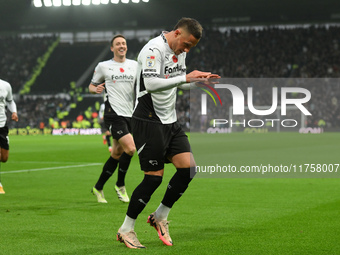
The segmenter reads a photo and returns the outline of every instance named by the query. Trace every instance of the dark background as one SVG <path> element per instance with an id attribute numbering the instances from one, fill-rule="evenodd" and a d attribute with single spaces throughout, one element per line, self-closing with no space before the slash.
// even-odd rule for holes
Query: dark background
<path id="1" fill-rule="evenodd" d="M 94 6 L 46 7 L 37 8 L 33 7 L 30 0 L 0 0 L 0 34 L 13 33 L 48 32 L 79 31 L 103 30 L 112 29 L 139 29 L 162 28 L 171 29 L 177 19 L 184 17 L 192 17 L 197 19 L 206 26 L 222 26 L 255 25 L 310 23 L 335 23 L 340 22 L 340 0 L 286 0 L 282 1 L 274 0 L 212 0 L 208 1 L 200 0 L 152 0 L 148 3 L 113 4 Z"/>

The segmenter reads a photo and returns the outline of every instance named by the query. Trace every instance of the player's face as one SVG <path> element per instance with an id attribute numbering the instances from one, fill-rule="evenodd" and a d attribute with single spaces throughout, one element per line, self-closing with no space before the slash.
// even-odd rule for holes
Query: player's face
<path id="1" fill-rule="evenodd" d="M 188 53 L 189 52 L 191 48 L 195 47 L 199 41 L 199 39 L 197 39 L 192 35 L 186 31 L 182 29 L 179 29 L 175 31 L 175 39 L 172 45 L 172 49 L 176 55 L 178 55 L 184 52 Z"/>
<path id="2" fill-rule="evenodd" d="M 119 37 L 114 40 L 112 45 L 111 48 L 112 53 L 113 51 L 114 56 L 119 57 L 125 57 L 127 50 L 127 46 L 125 38 Z"/>

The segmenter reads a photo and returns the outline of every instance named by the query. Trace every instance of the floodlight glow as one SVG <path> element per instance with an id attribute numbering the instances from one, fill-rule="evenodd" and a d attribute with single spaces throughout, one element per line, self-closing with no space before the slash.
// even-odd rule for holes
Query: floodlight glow
<path id="1" fill-rule="evenodd" d="M 91 4 L 91 0 L 82 0 L 82 5 L 86 5 L 87 6 Z"/>
<path id="2" fill-rule="evenodd" d="M 116 0 L 32 0 L 32 6 L 37 7 L 49 7 L 53 6 L 58 7 L 63 5 L 64 6 L 72 6 L 70 5 L 77 6 L 84 5 L 88 6 L 92 4 L 93 5 L 102 5 L 100 4 L 106 5 L 110 3 L 115 4 L 123 3 L 124 4 L 134 3 L 135 4 L 142 2 L 148 3 L 150 1 L 148 0 L 121 0 L 122 1 Z"/>
<path id="3" fill-rule="evenodd" d="M 50 0 L 44 0 L 44 5 L 47 7 L 51 7 L 52 5 L 52 1 Z"/>
<path id="4" fill-rule="evenodd" d="M 34 0 L 33 3 L 35 7 L 42 7 L 42 3 L 41 0 Z"/>
<path id="5" fill-rule="evenodd" d="M 61 0 L 53 0 L 53 6 L 57 7 L 61 6 Z"/>
<path id="6" fill-rule="evenodd" d="M 66 6 L 70 6 L 71 4 L 71 0 L 63 0 L 63 5 Z"/>

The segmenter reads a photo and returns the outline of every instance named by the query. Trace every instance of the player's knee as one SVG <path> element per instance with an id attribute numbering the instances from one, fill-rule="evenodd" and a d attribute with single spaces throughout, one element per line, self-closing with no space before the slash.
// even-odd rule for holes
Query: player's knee
<path id="1" fill-rule="evenodd" d="M 113 149 L 111 152 L 111 157 L 117 160 L 119 160 L 120 156 L 121 158 L 122 153 L 116 153 Z"/>
<path id="2" fill-rule="evenodd" d="M 130 146 L 124 150 L 126 154 L 131 155 L 129 156 L 133 156 L 136 150 L 135 146 Z"/>
<path id="3" fill-rule="evenodd" d="M 7 157 L 5 156 L 1 156 L 1 162 L 5 163 L 6 162 L 8 161 L 8 155 Z"/>
<path id="4" fill-rule="evenodd" d="M 119 145 L 115 145 L 117 146 L 113 146 L 111 153 L 111 156 L 116 159 L 119 159 L 123 153 L 124 152 L 123 148 Z"/>

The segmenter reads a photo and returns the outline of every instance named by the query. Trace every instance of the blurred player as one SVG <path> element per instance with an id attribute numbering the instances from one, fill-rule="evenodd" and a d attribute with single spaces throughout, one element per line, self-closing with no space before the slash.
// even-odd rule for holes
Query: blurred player
<path id="1" fill-rule="evenodd" d="M 167 217 L 173 205 L 186 190 L 192 178 L 190 174 L 190 168 L 195 166 L 194 160 L 188 139 L 186 135 L 177 122 L 175 105 L 177 87 L 185 89 L 195 85 L 190 83 L 191 79 L 199 78 L 206 81 L 209 77 L 216 78 L 220 77 L 207 72 L 196 71 L 186 74 L 185 58 L 190 49 L 198 43 L 202 35 L 202 27 L 195 19 L 183 18 L 178 22 L 173 31 L 169 32 L 162 32 L 161 35 L 149 41 L 143 48 L 138 57 L 138 74 L 137 83 L 139 91 L 138 102 L 132 117 L 132 127 L 135 142 L 139 157 L 141 168 L 144 172 L 144 178 L 134 191 L 132 195 L 125 219 L 117 234 L 117 240 L 124 242 L 128 248 L 145 248 L 139 241 L 134 230 L 135 221 L 149 201 L 151 196 L 161 183 L 164 171 L 164 164 L 170 162 L 178 169 L 169 183 L 163 199 L 155 212 L 149 215 L 147 222 L 157 230 L 159 237 L 163 243 L 169 246 L 173 244 L 169 231 Z"/>
<path id="2" fill-rule="evenodd" d="M 18 121 L 17 110 L 17 108 L 12 95 L 12 90 L 11 85 L 7 82 L 0 79 L 0 161 L 5 163 L 8 159 L 9 155 L 9 147 L 8 128 L 6 124 L 7 119 L 6 112 L 6 105 L 8 108 L 12 113 L 11 119 L 15 121 Z M 5 192 L 1 183 L 1 178 L 0 180 L 0 194 L 4 194 Z"/>
<path id="3" fill-rule="evenodd" d="M 106 127 L 104 120 L 105 103 L 102 103 L 100 107 L 98 116 L 99 120 L 99 124 L 101 125 L 101 130 L 104 135 L 103 136 L 103 143 L 108 145 L 108 148 L 111 153 L 112 149 L 111 138 L 111 134 L 110 132 Z"/>
<path id="4" fill-rule="evenodd" d="M 107 98 L 105 103 L 104 120 L 106 127 L 111 133 L 113 140 L 113 144 L 110 157 L 106 162 L 104 166 L 101 174 L 96 184 L 92 189 L 92 193 L 97 196 L 97 201 L 101 203 L 107 203 L 103 190 L 104 185 L 114 172 L 119 164 L 118 176 L 115 188 L 119 199 L 124 202 L 129 202 L 129 198 L 126 191 L 125 184 L 125 176 L 129 166 L 132 157 L 136 149 L 131 133 L 130 123 L 134 104 L 134 87 L 137 71 L 137 62 L 126 58 L 127 49 L 126 38 L 122 35 L 116 35 L 111 41 L 111 50 L 113 53 L 113 58 L 109 60 L 101 62 L 96 66 L 89 88 L 90 93 L 101 93 L 105 90 Z"/>

